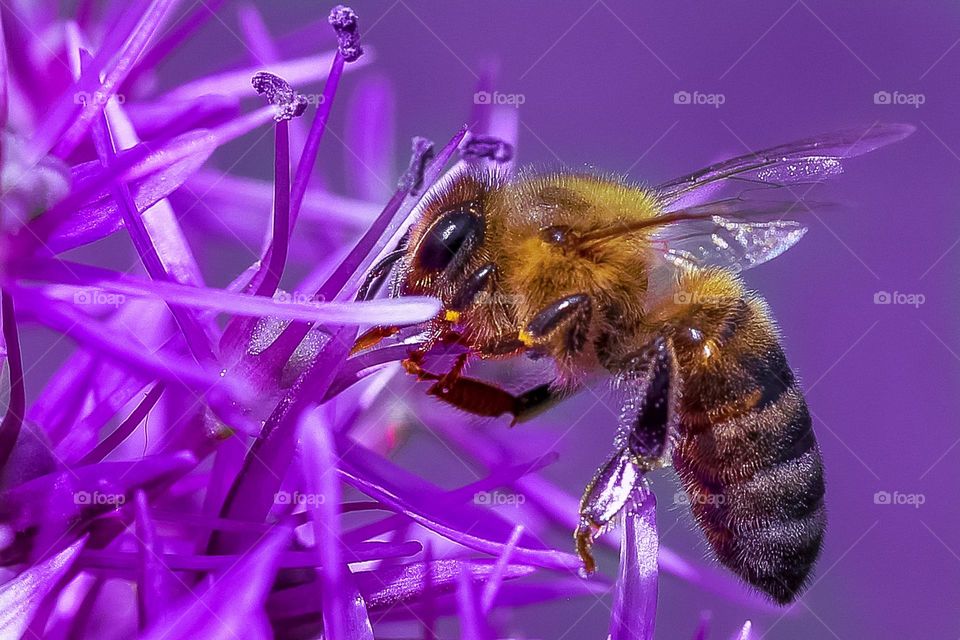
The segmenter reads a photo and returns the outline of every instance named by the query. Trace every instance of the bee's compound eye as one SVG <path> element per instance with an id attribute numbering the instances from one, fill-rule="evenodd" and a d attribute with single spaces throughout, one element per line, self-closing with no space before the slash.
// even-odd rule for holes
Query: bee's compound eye
<path id="1" fill-rule="evenodd" d="M 482 223 L 473 203 L 468 203 L 444 213 L 436 220 L 421 240 L 417 255 L 420 266 L 431 271 L 442 271 L 448 268 L 463 250 L 475 244 L 482 234 Z"/>

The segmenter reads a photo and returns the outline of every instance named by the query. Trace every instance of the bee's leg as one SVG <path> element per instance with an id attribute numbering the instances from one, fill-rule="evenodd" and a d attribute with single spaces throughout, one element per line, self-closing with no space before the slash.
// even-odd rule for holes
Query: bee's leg
<path id="1" fill-rule="evenodd" d="M 400 331 L 400 327 L 394 326 L 375 326 L 360 335 L 355 342 L 351 350 L 350 355 L 354 355 L 360 352 L 375 346 L 383 340 L 394 335 Z"/>
<path id="2" fill-rule="evenodd" d="M 592 302 L 587 294 L 580 293 L 564 297 L 554 302 L 538 312 L 521 332 L 518 337 L 521 343 L 530 348 L 548 340 L 559 332 L 565 332 L 565 346 L 567 350 L 574 353 L 582 350 L 586 342 L 592 310 Z"/>
<path id="3" fill-rule="evenodd" d="M 672 359 L 667 343 L 663 338 L 658 338 L 642 351 L 628 357 L 624 363 L 621 383 L 633 396 L 626 401 L 615 453 L 597 472 L 584 492 L 580 507 L 580 522 L 575 533 L 576 548 L 586 574 L 593 573 L 596 567 L 591 551 L 594 539 L 606 530 L 620 511 L 628 504 L 646 472 L 661 466 L 668 444 L 672 419 L 673 390 Z"/>
<path id="4" fill-rule="evenodd" d="M 452 329 L 452 324 L 448 316 L 436 318 L 428 322 L 429 326 L 428 331 L 429 337 L 411 354 L 411 358 L 415 359 L 424 355 L 434 346 L 438 344 L 456 344 L 462 342 L 462 334 Z M 403 327 L 392 325 L 382 325 L 373 327 L 360 335 L 355 342 L 351 350 L 352 355 L 373 347 L 383 340 L 398 333 Z"/>
<path id="5" fill-rule="evenodd" d="M 554 386 L 549 383 L 544 383 L 528 390 L 514 397 L 514 404 L 513 419 L 510 425 L 511 427 L 531 419 L 547 410 L 578 391 L 578 388 L 558 387 Z"/>
<path id="6" fill-rule="evenodd" d="M 409 239 L 410 233 L 409 228 L 398 241 L 395 247 L 370 269 L 358 291 L 356 301 L 364 301 L 372 299 L 382 287 L 394 265 L 404 256 Z"/>
<path id="7" fill-rule="evenodd" d="M 619 439 L 624 441 L 631 453 L 644 463 L 644 472 L 658 467 L 665 456 L 671 433 L 675 426 L 674 406 L 677 397 L 673 358 L 667 339 L 658 336 L 643 349 L 627 356 L 621 367 L 619 384 L 629 395 L 621 412 Z"/>
<path id="8" fill-rule="evenodd" d="M 404 257 L 409 236 L 409 229 L 400 239 L 393 250 L 387 254 L 368 271 L 355 297 L 355 301 L 368 301 L 374 298 L 381 289 L 394 266 Z M 376 326 L 360 335 L 350 353 L 354 354 L 374 346 L 384 339 L 398 333 L 401 327 L 393 326 Z"/>
<path id="9" fill-rule="evenodd" d="M 423 359 L 426 353 L 424 350 L 417 350 L 410 353 L 410 355 L 405 359 L 401 363 L 406 372 L 417 377 L 418 381 L 441 381 L 447 379 L 452 380 L 458 378 L 466 364 L 468 354 L 462 354 L 458 356 L 454 365 L 450 371 L 445 374 L 441 374 L 433 373 L 423 368 Z"/>
<path id="10" fill-rule="evenodd" d="M 425 370 L 422 365 L 422 356 L 415 352 L 402 363 L 406 371 L 422 381 L 434 381 L 427 393 L 450 405 L 478 416 L 489 417 L 498 417 L 505 414 L 513 415 L 511 426 L 531 418 L 570 395 L 573 390 L 555 388 L 550 383 L 545 383 L 519 394 L 514 394 L 497 386 L 478 379 L 461 375 L 469 354 L 461 354 L 451 370 L 444 374 L 437 374 Z"/>
<path id="11" fill-rule="evenodd" d="M 625 447 L 618 450 L 604 465 L 599 468 L 583 494 L 580 505 L 580 521 L 575 533 L 576 551 L 583 564 L 583 570 L 588 576 L 596 571 L 596 564 L 591 552 L 594 540 L 608 528 L 614 519 L 627 503 L 635 487 L 642 476 L 642 471 L 634 456 Z"/>
<path id="12" fill-rule="evenodd" d="M 460 409 L 485 417 L 496 417 L 506 414 L 513 415 L 511 426 L 531 418 L 575 392 L 576 388 L 556 387 L 548 383 L 543 384 L 516 395 L 491 384 L 461 375 L 466 359 L 464 355 L 449 373 L 441 376 L 424 371 L 419 360 L 413 355 L 404 362 L 405 369 L 420 379 L 436 381 L 428 393 Z M 581 351 L 586 340 L 592 306 L 589 296 L 585 294 L 576 294 L 559 299 L 536 314 L 517 338 L 504 341 L 498 349 L 504 353 L 517 352 L 548 340 L 563 331 L 568 350 L 572 352 Z M 493 265 L 483 265 L 469 280 L 465 292 L 471 299 L 483 291 L 493 272 Z"/>
<path id="13" fill-rule="evenodd" d="M 373 298 L 381 289 L 387 276 L 393 267 L 405 254 L 405 250 L 399 249 L 387 254 L 378 262 L 374 265 L 366 275 L 363 282 L 359 288 L 355 299 L 358 301 L 367 301 Z"/>
<path id="14" fill-rule="evenodd" d="M 521 422 L 529 420 L 570 395 L 571 390 L 554 388 L 548 382 L 516 395 L 489 383 L 471 377 L 460 377 L 450 381 L 442 378 L 429 389 L 428 393 L 447 403 L 460 409 L 483 417 L 498 417 L 505 414 L 512 415 L 511 427 Z"/>
<path id="15" fill-rule="evenodd" d="M 444 314 L 445 319 L 451 322 L 458 321 L 461 313 L 471 306 L 487 288 L 495 275 L 496 269 L 494 263 L 486 263 L 472 273 L 458 292 Z"/>

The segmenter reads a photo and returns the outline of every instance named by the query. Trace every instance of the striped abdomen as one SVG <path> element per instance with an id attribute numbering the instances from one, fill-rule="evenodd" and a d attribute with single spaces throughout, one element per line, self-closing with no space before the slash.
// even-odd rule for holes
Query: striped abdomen
<path id="1" fill-rule="evenodd" d="M 678 331 L 673 341 L 682 388 L 679 410 L 679 437 L 672 459 L 690 500 L 691 509 L 719 560 L 747 581 L 781 603 L 791 602 L 801 591 L 819 553 L 825 528 L 824 485 L 821 455 L 812 430 L 808 409 L 777 339 L 776 330 L 761 300 L 749 297 L 716 302 L 714 309 L 700 309 L 700 320 L 721 321 L 711 330 Z"/>

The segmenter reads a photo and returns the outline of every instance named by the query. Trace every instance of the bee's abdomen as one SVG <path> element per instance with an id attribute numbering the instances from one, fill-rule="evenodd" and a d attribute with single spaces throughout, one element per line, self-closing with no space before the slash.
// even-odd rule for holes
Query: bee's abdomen
<path id="1" fill-rule="evenodd" d="M 713 345 L 709 357 L 704 357 L 703 344 L 680 339 L 674 343 L 684 383 L 680 403 L 680 435 L 673 461 L 689 497 L 692 510 L 719 560 L 747 581 L 782 603 L 791 602 L 803 587 L 820 550 L 825 524 L 822 458 L 813 433 L 809 411 L 762 304 L 755 300 L 738 301 L 726 327 L 727 335 Z"/>

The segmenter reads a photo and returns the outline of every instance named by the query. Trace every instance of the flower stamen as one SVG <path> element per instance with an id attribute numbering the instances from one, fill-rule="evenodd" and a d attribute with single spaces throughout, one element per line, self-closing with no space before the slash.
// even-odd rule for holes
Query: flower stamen
<path id="1" fill-rule="evenodd" d="M 328 21 L 336 32 L 338 40 L 338 50 L 346 62 L 354 62 L 364 53 L 360 40 L 358 16 L 353 9 L 344 5 L 336 5 L 329 14 Z"/>
<path id="2" fill-rule="evenodd" d="M 514 157 L 514 150 L 513 145 L 495 136 L 489 135 L 477 135 L 470 138 L 460 152 L 461 157 L 465 160 L 487 158 L 499 164 L 509 162 Z"/>
<path id="3" fill-rule="evenodd" d="M 407 169 L 398 182 L 398 188 L 409 191 L 412 195 L 417 195 L 423 186 L 425 169 L 435 155 L 433 142 L 423 137 L 415 136 L 412 141 L 412 155 Z"/>
<path id="4" fill-rule="evenodd" d="M 253 87 L 258 94 L 266 97 L 270 103 L 276 107 L 275 121 L 288 121 L 303 114 L 307 106 L 306 98 L 298 94 L 287 81 L 271 73 L 263 71 L 255 74 L 251 81 Z"/>

